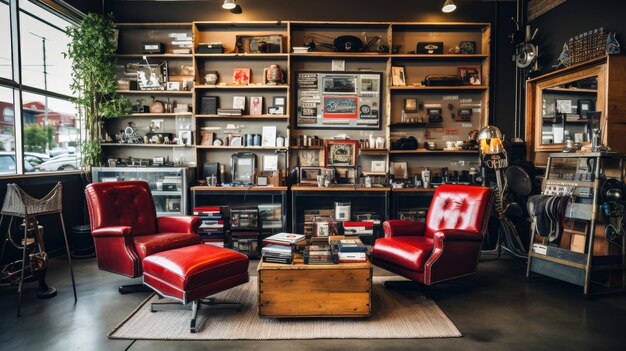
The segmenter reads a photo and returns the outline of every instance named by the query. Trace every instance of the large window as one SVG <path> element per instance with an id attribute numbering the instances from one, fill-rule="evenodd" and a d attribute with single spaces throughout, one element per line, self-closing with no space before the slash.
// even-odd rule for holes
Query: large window
<path id="1" fill-rule="evenodd" d="M 73 24 L 70 21 L 38 5 L 36 0 L 0 0 L 0 80 L 0 112 L 0 175 L 25 174 L 39 172 L 73 171 L 80 168 L 80 155 L 79 150 L 82 122 L 78 116 L 75 106 L 70 102 L 71 62 L 63 57 L 63 53 L 67 48 L 69 38 L 64 30 Z M 13 67 L 19 62 L 19 74 L 13 74 Z M 13 60 L 12 53 L 19 52 L 19 60 Z M 11 31 L 14 25 L 19 19 L 19 29 Z M 16 13 L 19 18 L 11 17 Z"/>
<path id="2" fill-rule="evenodd" d="M 17 173 L 16 151 L 15 144 L 15 121 L 14 98 L 14 93 L 13 89 L 0 86 L 0 175 L 8 175 Z"/>
<path id="3" fill-rule="evenodd" d="M 45 10 L 30 2 L 20 0 L 20 31 L 22 80 L 25 85 L 62 94 L 70 95 L 71 69 L 71 62 L 63 57 L 63 52 L 67 50 L 69 39 L 64 30 L 71 25 L 69 22 Z"/>
<path id="4" fill-rule="evenodd" d="M 12 49 L 11 44 L 10 15 L 8 1 L 0 0 L 0 77 L 9 79 L 12 78 Z"/>

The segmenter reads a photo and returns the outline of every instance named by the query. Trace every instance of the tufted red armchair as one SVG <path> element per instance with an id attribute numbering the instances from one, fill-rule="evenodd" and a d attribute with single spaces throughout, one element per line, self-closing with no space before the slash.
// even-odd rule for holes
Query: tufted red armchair
<path id="1" fill-rule="evenodd" d="M 371 253 L 371 257 L 373 264 L 417 282 L 427 285 L 475 273 L 491 207 L 491 189 L 482 187 L 458 185 L 442 185 L 435 191 L 425 223 L 402 220 L 390 220 L 383 223 L 385 238 L 377 239 Z"/>
<path id="2" fill-rule="evenodd" d="M 87 186 L 85 190 L 89 213 L 92 233 L 94 240 L 99 269 L 108 271 L 134 278 L 142 275 L 142 260 L 146 257 L 159 252 L 201 243 L 198 231 L 201 220 L 194 216 L 156 216 L 156 211 L 148 183 L 143 181 L 120 181 L 112 182 L 93 183 Z M 140 285 L 128 285 L 120 287 L 120 292 L 123 293 L 141 290 Z"/>

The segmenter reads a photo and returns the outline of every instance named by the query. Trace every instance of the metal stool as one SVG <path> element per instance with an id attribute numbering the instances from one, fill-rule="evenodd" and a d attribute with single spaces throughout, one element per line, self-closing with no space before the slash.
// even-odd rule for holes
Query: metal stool
<path id="1" fill-rule="evenodd" d="M 75 303 L 77 302 L 77 296 L 69 246 L 62 213 L 62 183 L 58 182 L 52 190 L 42 198 L 38 199 L 31 196 L 15 184 L 7 184 L 7 191 L 2 208 L 0 211 L 0 228 L 5 215 L 11 217 L 8 229 L 0 253 L 0 262 L 7 242 L 11 242 L 15 247 L 22 250 L 22 255 L 20 277 L 18 287 L 18 306 L 17 315 L 20 316 L 22 295 L 22 290 L 26 268 L 26 257 L 29 246 L 36 242 L 42 242 L 38 246 L 40 250 L 43 250 L 43 239 L 40 234 L 29 240 L 28 233 L 33 231 L 39 234 L 36 216 L 58 213 L 62 228 L 69 263 Z M 19 217 L 24 219 L 24 236 L 23 240 L 15 241 L 11 232 L 13 224 L 14 217 Z M 37 258 L 40 266 L 42 261 L 45 263 L 47 256 L 44 250 Z M 36 257 L 31 255 L 31 260 Z M 35 263 L 31 262 L 32 268 Z M 18 263 L 18 260 L 12 264 Z"/>

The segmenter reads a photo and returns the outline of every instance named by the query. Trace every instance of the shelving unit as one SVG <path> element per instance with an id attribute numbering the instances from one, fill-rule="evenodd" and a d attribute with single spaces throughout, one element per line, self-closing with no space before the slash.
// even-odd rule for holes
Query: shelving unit
<path id="1" fill-rule="evenodd" d="M 152 61 L 167 61 L 169 70 L 180 71 L 180 67 L 189 65 L 194 84 L 190 91 L 120 91 L 132 100 L 153 97 L 162 101 L 172 100 L 191 105 L 194 146 L 182 150 L 193 150 L 193 155 L 186 162 L 200 166 L 209 161 L 218 162 L 225 166 L 225 172 L 230 173 L 230 155 L 237 151 L 257 153 L 257 166 L 261 156 L 286 151 L 286 157 L 279 156 L 279 169 L 285 170 L 297 165 L 298 153 L 304 150 L 317 150 L 323 155 L 324 147 L 300 147 L 295 144 L 301 135 L 315 135 L 322 139 L 333 138 L 340 131 L 328 129 L 303 129 L 296 126 L 296 102 L 294 78 L 297 71 L 331 71 L 332 60 L 344 60 L 346 71 L 368 71 L 382 73 L 381 88 L 380 129 L 346 131 L 351 139 L 385 138 L 385 149 L 361 149 L 358 156 L 361 163 L 382 157 L 388 162 L 408 162 L 410 174 L 416 174 L 424 167 L 448 167 L 457 160 L 460 168 L 467 169 L 475 161 L 475 150 L 431 151 L 423 149 L 424 140 L 434 140 L 439 148 L 444 148 L 446 140 L 464 140 L 470 130 L 478 129 L 487 124 L 489 115 L 490 23 L 354 22 L 279 21 L 198 21 L 191 23 L 158 23 L 120 24 L 120 47 L 117 58 L 121 62 L 142 60 L 139 43 L 147 38 L 163 42 L 168 42 L 168 33 L 175 31 L 189 33 L 193 36 L 193 48 L 191 54 L 173 54 L 168 46 L 163 54 L 145 55 Z M 277 135 L 286 139 L 285 147 L 266 147 L 201 145 L 201 130 L 208 130 L 221 140 L 226 134 L 226 126 L 235 124 L 242 134 L 261 134 L 262 126 L 277 125 Z M 338 35 L 354 35 L 361 38 L 365 34 L 365 42 L 374 37 L 380 37 L 367 52 L 337 52 L 321 47 L 308 53 L 294 53 L 293 48 L 311 40 L 330 42 Z M 219 108 L 232 108 L 233 96 L 245 96 L 248 104 L 251 97 L 263 97 L 263 114 L 250 114 L 247 108 L 241 116 L 228 116 L 200 113 L 202 98 L 206 96 L 217 96 Z M 482 85 L 443 86 L 421 86 L 421 82 L 430 74 L 457 74 L 457 67 L 479 66 Z M 281 53 L 238 53 L 235 45 L 237 36 L 282 35 Z M 443 112 L 443 122 L 434 124 L 400 120 L 405 98 L 416 98 L 425 108 L 409 117 L 421 117 L 426 121 L 425 109 L 439 104 Z M 177 114 L 136 113 L 125 117 L 123 121 L 133 120 L 144 127 L 152 119 L 164 118 L 166 126 Z M 284 70 L 285 84 L 273 85 L 265 84 L 263 70 L 274 63 Z M 431 55 L 414 53 L 416 42 L 444 42 L 444 53 Z M 392 143 L 400 137 L 414 135 L 419 142 L 418 150 L 393 150 Z M 472 105 L 473 113 L 470 121 L 460 123 L 449 117 L 462 105 Z M 249 85 L 235 85 L 232 80 L 234 68 L 247 68 L 251 69 Z M 195 52 L 199 43 L 222 42 L 225 52 L 208 54 Z M 392 86 L 391 81 L 392 66 L 404 66 L 407 86 Z M 271 116 L 267 111 L 276 96 L 286 97 L 285 114 Z M 475 41 L 475 52 L 459 54 L 447 52 L 461 41 Z M 215 85 L 207 85 L 204 77 L 207 72 L 216 72 L 219 78 Z M 376 51 L 380 44 L 389 48 L 400 45 L 398 53 Z M 107 150 L 122 150 L 121 146 L 116 147 L 108 146 Z M 197 177 L 202 177 L 202 167 L 198 167 Z M 143 147 L 133 146 L 143 153 Z M 145 145 L 146 153 L 152 147 Z"/>

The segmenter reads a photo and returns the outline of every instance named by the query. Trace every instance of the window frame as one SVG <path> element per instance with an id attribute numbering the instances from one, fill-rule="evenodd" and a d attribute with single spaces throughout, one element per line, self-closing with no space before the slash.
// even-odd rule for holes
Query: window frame
<path id="1" fill-rule="evenodd" d="M 81 170 L 69 171 L 25 172 L 24 165 L 24 126 L 23 97 L 24 93 L 30 93 L 57 99 L 69 101 L 73 98 L 73 96 L 23 84 L 22 73 L 22 59 L 20 35 L 20 16 L 24 14 L 44 23 L 60 31 L 65 32 L 65 30 L 49 22 L 26 10 L 20 8 L 20 2 L 29 0 L 0 0 L 0 2 L 9 6 L 10 37 L 12 71 L 13 75 L 12 79 L 0 77 L 0 87 L 5 87 L 13 90 L 14 119 L 15 139 L 15 150 L 16 174 L 0 174 L 0 178 L 30 177 L 72 174 L 83 172 Z M 57 16 L 71 24 L 78 24 L 79 18 L 73 18 L 52 9 L 39 1 L 29 1 L 34 5 L 39 6 L 53 15 Z M 83 125 L 82 116 L 79 116 L 81 128 L 79 135 L 83 135 L 82 128 Z"/>

